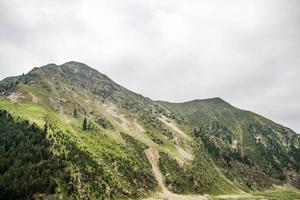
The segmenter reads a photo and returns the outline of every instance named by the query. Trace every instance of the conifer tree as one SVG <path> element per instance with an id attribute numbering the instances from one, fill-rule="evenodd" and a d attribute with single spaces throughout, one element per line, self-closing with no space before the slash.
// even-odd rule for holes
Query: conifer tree
<path id="1" fill-rule="evenodd" d="M 73 117 L 76 118 L 77 116 L 77 109 L 75 108 L 73 112 Z"/>
<path id="2" fill-rule="evenodd" d="M 46 134 L 48 130 L 48 126 L 46 122 L 44 125 L 44 131 Z"/>
<path id="3" fill-rule="evenodd" d="M 28 78 L 25 74 L 25 77 L 24 84 L 27 84 L 28 82 Z"/>
<path id="4" fill-rule="evenodd" d="M 88 126 L 87 128 L 88 124 L 87 126 L 87 120 L 88 119 L 84 118 L 83 123 L 83 130 L 87 130 Z"/>

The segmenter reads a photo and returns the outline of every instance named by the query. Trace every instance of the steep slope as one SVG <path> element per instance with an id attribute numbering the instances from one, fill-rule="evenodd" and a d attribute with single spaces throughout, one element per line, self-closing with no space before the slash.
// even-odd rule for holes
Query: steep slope
<path id="1" fill-rule="evenodd" d="M 59 158 L 50 152 L 51 143 L 47 140 L 45 131 L 37 127 L 36 124 L 31 124 L 27 121 L 13 118 L 10 114 L 3 110 L 0 110 L 0 142 L 1 146 L 0 155 L 0 171 L 1 175 L 0 182 L 0 199 L 16 199 L 27 198 L 38 192 L 53 193 L 55 190 L 55 178 L 59 178 L 59 172 L 58 168 L 59 162 Z M 67 172 L 65 175 L 68 176 Z"/>
<path id="2" fill-rule="evenodd" d="M 47 152 L 58 160 L 58 169 L 53 169 L 49 176 L 51 189 L 44 187 L 39 190 L 29 189 L 28 198 L 37 197 L 48 199 L 120 199 L 145 197 L 157 193 L 167 194 L 168 198 L 195 198 L 189 194 L 197 194 L 197 198 L 208 198 L 208 196 L 198 196 L 205 194 L 213 195 L 238 194 L 259 189 L 271 189 L 273 184 L 290 183 L 297 187 L 299 183 L 299 137 L 292 131 L 255 114 L 237 109 L 220 99 L 214 99 L 176 104 L 164 102 L 157 102 L 130 91 L 114 82 L 106 76 L 84 64 L 76 62 L 69 62 L 62 65 L 51 64 L 34 69 L 24 75 L 7 78 L 0 82 L 0 109 L 6 110 L 15 120 L 27 120 L 45 132 L 43 141 L 48 142 Z M 158 153 L 159 160 L 154 164 L 146 152 L 150 149 Z M 5 134 L 9 141 L 13 141 L 16 134 Z M 21 148 L 22 142 L 16 139 L 14 148 Z M 0 173 L 0 183 L 7 171 L 5 167 Z M 157 180 L 154 170 L 161 172 L 161 179 Z M 13 131 L 6 126 L 2 133 Z M 8 156 L 7 149 L 3 149 L 4 158 Z M 48 173 L 46 167 L 42 170 Z"/>
<path id="3" fill-rule="evenodd" d="M 194 143 L 191 138 L 170 122 L 171 113 L 151 100 L 128 90 L 115 83 L 106 76 L 81 63 L 69 62 L 61 65 L 50 64 L 39 68 L 35 68 L 28 73 L 20 76 L 5 79 L 0 82 L 1 93 L 0 102 L 0 108 L 4 109 L 11 113 L 15 118 L 19 116 L 26 120 L 34 122 L 40 127 L 47 126 L 47 138 L 51 138 L 53 145 L 51 151 L 66 163 L 66 167 L 60 170 L 70 174 L 70 185 L 66 186 L 58 180 L 54 196 L 59 196 L 65 198 L 119 198 L 144 196 L 158 190 L 157 182 L 152 173 L 152 167 L 143 150 L 151 147 L 171 158 L 181 165 L 188 163 L 193 159 Z M 217 186 L 223 183 L 223 179 L 217 179 L 210 183 Z"/>
<path id="4" fill-rule="evenodd" d="M 154 149 L 148 148 L 150 149 L 146 149 L 145 152 L 151 164 L 153 169 L 153 173 L 157 180 L 158 184 L 161 189 L 163 194 L 163 198 L 175 200 L 206 200 L 208 199 L 207 196 L 191 195 L 183 195 L 175 194 L 169 191 L 165 186 L 162 175 L 158 166 L 159 160 L 159 153 Z"/>
<path id="5" fill-rule="evenodd" d="M 254 189 L 270 188 L 274 184 L 282 184 L 288 182 L 299 188 L 300 184 L 299 168 L 300 164 L 299 158 L 300 154 L 299 148 L 300 138 L 296 133 L 291 130 L 254 113 L 238 109 L 219 98 L 214 98 L 205 100 L 196 100 L 184 103 L 179 103 L 159 102 L 159 104 L 176 114 L 176 120 L 184 127 L 193 128 L 192 132 L 195 139 L 199 141 L 226 175 L 230 179 L 235 182 L 247 186 L 243 189 L 249 188 Z"/>

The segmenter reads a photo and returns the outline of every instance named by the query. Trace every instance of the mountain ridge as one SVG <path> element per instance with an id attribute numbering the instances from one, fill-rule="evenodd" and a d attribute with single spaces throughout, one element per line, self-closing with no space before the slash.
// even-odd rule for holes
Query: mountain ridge
<path id="1" fill-rule="evenodd" d="M 45 199 L 62 197 L 67 199 L 86 198 L 90 199 L 109 198 L 139 198 L 148 196 L 155 192 L 160 192 L 160 188 L 152 172 L 151 164 L 146 155 L 147 149 L 155 150 L 159 154 L 158 167 L 164 180 L 165 194 L 170 195 L 175 198 L 175 193 L 184 195 L 191 194 L 208 194 L 212 196 L 228 194 L 239 194 L 243 191 L 250 194 L 259 190 L 274 189 L 273 185 L 282 185 L 289 184 L 300 189 L 300 137 L 293 131 L 257 114 L 239 109 L 218 97 L 204 100 L 196 100 L 180 103 L 173 103 L 162 101 L 155 101 L 122 87 L 105 75 L 82 63 L 71 61 L 61 65 L 51 64 L 36 68 L 25 74 L 0 81 L 0 108 L 11 114 L 13 118 L 21 118 L 29 121 L 46 130 L 46 141 L 50 141 L 50 146 L 45 147 L 50 152 L 54 153 L 64 164 L 61 169 L 53 173 L 55 185 Z M 68 176 L 69 183 L 64 181 L 64 176 Z M 40 193 L 44 190 L 32 190 Z M 25 156 L 20 152 L 19 157 Z M 23 193 L 19 195 L 33 195 Z"/>
<path id="2" fill-rule="evenodd" d="M 222 103 L 223 105 L 227 105 L 244 112 L 247 112 L 258 116 L 261 118 L 265 118 L 263 119 L 268 120 L 272 123 L 276 124 L 280 126 L 282 126 L 297 134 L 300 134 L 300 133 L 298 133 L 291 128 L 285 125 L 283 125 L 278 122 L 274 121 L 269 118 L 265 117 L 261 114 L 259 114 L 250 110 L 238 108 L 239 107 L 234 106 L 220 97 L 211 97 L 213 98 L 200 99 L 196 99 L 188 101 L 180 102 L 176 102 L 160 100 L 154 100 L 157 102 L 163 104 L 170 104 L 181 105 L 193 103 L 202 102 L 218 103 Z"/>
<path id="3" fill-rule="evenodd" d="M 81 62 L 75 61 L 69 61 L 59 65 L 58 65 L 54 63 L 50 63 L 41 67 L 35 67 L 27 73 L 30 74 L 34 72 L 34 73 L 38 70 L 43 70 L 43 68 L 55 67 L 53 68 L 58 69 L 59 69 L 59 72 L 65 73 L 62 71 L 62 67 L 67 66 L 67 68 L 71 70 L 75 68 L 79 69 L 83 69 L 101 74 L 105 79 L 107 79 L 117 85 L 131 92 L 133 92 L 123 87 L 112 80 L 106 75 L 100 72 L 96 69 L 89 66 Z M 264 117 L 261 115 L 256 113 L 249 110 L 246 110 L 238 108 L 232 105 L 228 102 L 224 100 L 220 97 L 211 97 L 213 98 L 199 99 L 195 99 L 182 102 L 176 102 L 161 100 L 152 100 L 155 102 L 162 103 L 179 104 L 177 105 L 184 104 L 194 103 L 201 102 L 209 102 L 218 104 L 219 103 L 226 104 L 235 108 L 246 112 L 250 112 L 261 117 Z M 0 80 L 0 83 L 3 82 L 9 81 L 10 82 L 15 80 L 21 76 L 11 76 Z M 264 118 L 282 126 L 282 125 L 269 119 L 265 117 Z M 137 93 L 134 94 L 140 95 L 146 98 L 150 99 L 150 98 Z M 290 129 L 294 132 L 296 133 L 295 131 L 288 127 L 284 127 Z M 79 72 L 75 70 L 73 73 L 77 73 Z"/>

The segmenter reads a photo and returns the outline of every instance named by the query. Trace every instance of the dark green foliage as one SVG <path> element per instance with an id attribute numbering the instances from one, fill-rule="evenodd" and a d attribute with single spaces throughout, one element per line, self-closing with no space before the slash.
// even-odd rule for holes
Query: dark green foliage
<path id="1" fill-rule="evenodd" d="M 159 168 L 166 178 L 165 183 L 168 187 L 168 188 L 177 193 L 203 193 L 208 192 L 221 181 L 218 176 L 217 172 L 211 167 L 212 165 L 209 160 L 207 156 L 203 153 L 202 154 L 203 150 L 198 149 L 197 154 L 192 162 L 187 164 L 182 167 L 178 164 L 176 160 L 171 158 L 168 154 L 161 152 L 160 153 Z"/>
<path id="2" fill-rule="evenodd" d="M 185 168 L 181 168 L 177 162 L 176 160 L 170 158 L 167 153 L 160 152 L 160 154 L 159 167 L 162 173 L 165 177 L 166 178 L 165 182 L 166 186 L 174 192 L 181 193 L 186 193 L 190 191 L 191 187 L 191 183 L 189 183 L 189 178 L 187 173 L 185 170 Z"/>
<path id="3" fill-rule="evenodd" d="M 48 128 L 48 124 L 46 122 L 44 125 L 44 131 L 47 135 Z"/>
<path id="4" fill-rule="evenodd" d="M 292 144 L 288 153 L 291 158 L 293 158 L 295 163 L 300 163 L 300 148 L 297 148 L 293 145 Z M 298 171 L 300 171 L 300 164 L 295 166 Z"/>
<path id="5" fill-rule="evenodd" d="M 103 116 L 98 115 L 96 118 L 96 123 L 101 126 L 105 129 L 113 129 L 113 125 L 111 124 L 109 120 L 108 120 Z"/>
<path id="6" fill-rule="evenodd" d="M 34 82 L 36 77 L 33 76 L 29 74 L 25 75 L 23 72 L 23 74 L 19 76 L 9 77 L 4 79 L 0 81 L 0 95 L 8 95 L 13 92 L 16 91 L 17 88 L 23 84 L 35 83 Z"/>
<path id="7" fill-rule="evenodd" d="M 255 163 L 263 169 L 265 174 L 281 182 L 284 182 L 288 179 L 300 179 L 300 176 L 295 173 L 299 171 L 300 162 L 299 161 L 300 154 L 300 150 L 295 147 L 292 139 L 284 146 L 280 141 L 287 141 L 290 139 L 285 129 L 275 130 L 269 126 L 264 126 L 255 123 L 251 123 L 248 127 L 248 131 L 252 137 L 248 139 L 254 147 L 257 159 Z M 295 175 L 289 177 L 285 172 L 287 169 Z M 275 131 L 280 132 L 283 137 L 279 138 Z M 257 140 L 253 137 L 257 135 L 261 138 Z M 295 186 L 299 187 L 297 184 Z"/>
<path id="8" fill-rule="evenodd" d="M 87 120 L 88 119 L 84 118 L 82 128 L 84 131 L 88 130 L 88 127 Z"/>
<path id="9" fill-rule="evenodd" d="M 61 157 L 67 164 L 69 166 L 75 170 L 75 174 L 80 174 L 80 184 L 86 186 L 83 191 L 78 191 L 78 177 L 70 176 L 67 174 L 61 174 L 60 179 L 64 181 L 63 187 L 65 192 L 70 195 L 75 197 L 79 195 L 89 199 L 114 198 L 119 199 L 116 197 L 136 197 L 142 195 L 154 189 L 156 185 L 155 179 L 152 175 L 152 170 L 143 150 L 147 147 L 126 134 L 122 134 L 122 136 L 128 145 L 124 146 L 124 149 L 129 157 L 118 157 L 108 152 L 104 152 L 104 162 L 108 164 L 109 168 L 103 163 L 96 162 L 88 151 L 79 148 L 77 144 L 66 134 L 59 132 L 54 135 L 59 152 L 63 147 L 64 153 Z M 126 184 L 126 188 L 122 187 L 116 180 L 114 176 L 109 169 L 113 169 L 118 171 L 118 173 Z"/>
<path id="10" fill-rule="evenodd" d="M 56 184 L 54 178 L 59 167 L 58 164 L 57 159 L 49 150 L 50 144 L 45 137 L 45 131 L 38 128 L 36 124 L 31 124 L 27 121 L 13 119 L 11 115 L 4 110 L 0 110 L 0 190 L 0 199 L 31 199 L 34 193 L 55 193 Z"/>
<path id="11" fill-rule="evenodd" d="M 10 83 L 10 88 L 13 88 L 15 85 L 15 83 L 13 82 Z"/>
<path id="12" fill-rule="evenodd" d="M 248 155 L 242 155 L 241 150 L 239 146 L 234 147 L 233 149 L 232 146 L 233 140 L 237 140 L 235 134 L 228 128 L 224 125 L 222 125 L 218 122 L 214 121 L 210 123 L 210 126 L 199 128 L 194 128 L 193 133 L 194 138 L 201 141 L 208 152 L 210 154 L 215 158 L 219 160 L 222 159 L 226 162 L 224 163 L 230 164 L 231 161 L 238 161 L 250 166 L 252 165 L 252 164 L 247 156 Z"/>
<path id="13" fill-rule="evenodd" d="M 66 192 L 73 196 L 79 195 L 89 199 L 94 195 L 102 195 L 107 196 L 106 192 L 107 188 L 114 189 L 122 192 L 122 188 L 119 188 L 118 183 L 114 182 L 110 174 L 105 170 L 104 166 L 94 160 L 88 152 L 84 151 L 77 146 L 77 144 L 72 141 L 69 136 L 63 133 L 59 132 L 55 135 L 57 144 L 58 151 L 63 147 L 65 152 L 62 156 L 62 158 L 71 168 L 71 166 L 75 167 L 76 173 L 81 175 L 80 184 L 89 185 L 89 187 L 85 188 L 85 192 L 77 191 L 78 177 L 71 177 L 67 174 L 63 173 L 59 177 L 66 183 L 62 185 L 64 186 Z"/>
<path id="14" fill-rule="evenodd" d="M 161 139 L 157 138 L 156 134 L 150 131 L 146 131 L 146 133 L 151 139 L 152 140 L 156 143 L 159 144 L 164 144 L 164 143 Z"/>
<path id="15" fill-rule="evenodd" d="M 118 171 L 122 174 L 128 183 L 132 188 L 135 188 L 132 194 L 133 196 L 140 195 L 144 193 L 155 189 L 157 183 L 152 174 L 152 169 L 150 164 L 146 156 L 144 151 L 147 147 L 147 146 L 130 136 L 124 133 L 121 133 L 122 138 L 126 141 L 127 145 L 126 149 L 128 156 L 130 155 L 129 159 L 125 159 L 115 160 L 118 167 Z"/>
<path id="16" fill-rule="evenodd" d="M 26 75 L 25 78 L 24 84 L 28 84 L 28 79 Z"/>
<path id="17" fill-rule="evenodd" d="M 273 184 L 282 184 L 289 182 L 295 186 L 299 187 L 300 177 L 299 149 L 300 143 L 299 138 L 295 132 L 254 113 L 237 109 L 219 98 L 202 100 L 195 100 L 190 102 L 178 103 L 158 102 L 163 106 L 172 112 L 184 118 L 183 122 L 188 126 L 202 127 L 194 129 L 193 134 L 194 138 L 202 144 L 218 166 L 226 170 L 226 176 L 246 185 L 250 188 L 255 189 L 264 189 L 269 188 Z"/>
<path id="18" fill-rule="evenodd" d="M 9 83 L 5 83 L 2 85 L 1 83 L 0 88 L 0 94 L 3 93 L 4 95 L 8 95 L 11 91 L 13 91 L 15 84 L 15 82 L 7 82 Z"/>
<path id="19" fill-rule="evenodd" d="M 49 142 L 46 138 L 46 130 L 54 131 L 55 129 L 53 125 L 46 123 L 43 129 L 39 129 L 35 124 L 30 125 L 28 121 L 21 122 L 13 120 L 12 116 L 4 111 L 0 115 L 0 123 L 6 125 L 0 127 L 1 134 L 0 165 L 0 199 L 10 199 L 31 198 L 34 193 L 55 193 L 56 186 L 59 185 L 62 193 L 73 198 L 81 197 L 88 199 L 92 199 L 128 197 L 137 197 L 155 189 L 156 183 L 152 173 L 151 166 L 146 157 L 144 151 L 146 146 L 126 134 L 121 135 L 128 144 L 123 147 L 129 157 L 115 157 L 105 152 L 104 160 L 113 166 L 108 167 L 107 164 L 96 162 L 88 151 L 82 149 L 67 135 L 61 132 L 56 132 Z M 126 184 L 126 189 L 121 186 L 110 170 L 114 168 L 118 171 L 122 181 Z M 59 153 L 57 157 L 52 155 L 50 148 Z M 77 190 L 83 186 L 83 190 Z M 76 174 L 80 175 L 79 179 Z"/>
<path id="20" fill-rule="evenodd" d="M 269 188 L 272 184 L 283 184 L 287 179 L 283 169 L 298 170 L 297 156 L 296 149 L 290 148 L 293 153 L 289 155 L 280 143 L 280 140 L 274 132 L 272 128 L 268 126 L 264 126 L 254 123 L 250 124 L 244 136 L 244 141 L 248 146 L 244 149 L 239 143 L 233 148 L 233 141 L 240 141 L 233 131 L 224 125 L 216 121 L 212 121 L 208 126 L 194 129 L 193 134 L 194 138 L 204 145 L 205 148 L 217 164 L 228 171 L 229 178 L 237 179 L 251 189 L 260 189 Z M 263 144 L 260 139 L 265 140 Z M 259 139 L 254 138 L 259 136 Z"/>
<path id="21" fill-rule="evenodd" d="M 76 107 L 73 111 L 73 117 L 76 118 L 77 116 L 77 111 Z"/>
<path id="22" fill-rule="evenodd" d="M 24 79 L 24 84 L 28 84 L 28 79 L 27 74 L 26 76 L 23 72 L 23 75 L 22 75 Z"/>
<path id="23" fill-rule="evenodd" d="M 212 121 L 209 126 L 200 128 L 195 128 L 193 133 L 195 139 L 202 143 L 206 150 L 212 157 L 217 164 L 223 168 L 227 169 L 229 177 L 237 179 L 241 182 L 248 187 L 252 189 L 258 189 L 267 188 L 271 186 L 271 181 L 268 176 L 270 176 L 257 167 L 254 160 L 252 159 L 244 152 L 239 144 L 235 145 L 235 147 L 232 146 L 234 140 L 238 142 L 238 139 L 234 132 L 224 125 L 216 121 Z"/>
<path id="24" fill-rule="evenodd" d="M 158 131 L 159 132 L 163 134 L 170 139 L 173 139 L 174 137 L 173 133 L 167 128 L 165 126 L 158 118 L 157 120 L 157 116 L 155 116 L 152 114 L 148 112 L 144 112 L 141 116 L 141 123 L 142 121 L 144 125 L 147 130 L 152 130 L 156 132 Z"/>

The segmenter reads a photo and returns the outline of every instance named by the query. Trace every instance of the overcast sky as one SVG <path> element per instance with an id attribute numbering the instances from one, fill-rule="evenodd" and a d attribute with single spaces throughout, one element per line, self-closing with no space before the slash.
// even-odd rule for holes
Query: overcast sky
<path id="1" fill-rule="evenodd" d="M 300 1 L 296 0 L 206 0 L 109 0 L 105 1 L 59 0 L 44 1 L 40 0 L 0 0 L 0 79 L 25 72 L 36 66 L 40 66 L 50 63 L 60 64 L 73 60 L 83 62 L 109 76 L 118 83 L 128 88 L 151 98 L 178 102 L 219 96 L 237 107 L 253 111 L 291 128 L 300 133 Z"/>

